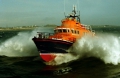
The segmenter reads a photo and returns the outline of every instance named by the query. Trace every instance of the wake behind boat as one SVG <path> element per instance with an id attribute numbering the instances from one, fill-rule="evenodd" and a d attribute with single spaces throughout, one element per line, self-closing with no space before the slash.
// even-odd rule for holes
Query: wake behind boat
<path id="1" fill-rule="evenodd" d="M 48 62 L 54 60 L 56 56 L 56 54 L 61 53 L 68 53 L 67 51 L 72 45 L 76 40 L 78 38 L 80 38 L 87 34 L 93 35 L 95 34 L 92 30 L 90 26 L 86 26 L 81 24 L 80 21 L 80 13 L 79 15 L 75 14 L 77 13 L 75 6 L 74 5 L 72 13 L 69 15 L 64 17 L 66 18 L 62 20 L 62 22 L 61 26 L 57 26 L 54 30 L 54 33 L 40 32 L 36 33 L 38 34 L 38 36 L 33 38 L 32 40 L 33 40 L 37 48 L 40 53 L 41 58 L 45 61 Z"/>

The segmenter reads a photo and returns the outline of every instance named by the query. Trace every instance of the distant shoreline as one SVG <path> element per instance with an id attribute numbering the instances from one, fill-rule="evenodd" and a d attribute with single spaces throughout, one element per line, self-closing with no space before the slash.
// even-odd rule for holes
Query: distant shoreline
<path id="1" fill-rule="evenodd" d="M 34 30 L 36 28 L 23 28 L 21 29 L 0 29 L 0 31 L 15 31 L 26 30 Z"/>
<path id="2" fill-rule="evenodd" d="M 56 27 L 56 25 L 48 25 L 50 24 L 43 26 L 23 26 L 11 27 L 0 27 L 0 31 L 14 31 L 27 30 L 33 30 L 40 27 Z"/>
<path id="3" fill-rule="evenodd" d="M 29 30 L 33 30 L 40 27 L 56 27 L 58 25 L 46 25 L 44 26 L 29 26 L 15 27 L 0 27 L 0 31 L 20 31 Z M 120 26 L 116 26 L 108 25 L 100 25 L 102 26 L 98 25 L 91 25 L 92 29 L 101 28 L 103 29 L 106 28 L 104 29 L 109 28 L 107 29 L 111 28 L 115 29 L 114 28 L 120 29 Z"/>

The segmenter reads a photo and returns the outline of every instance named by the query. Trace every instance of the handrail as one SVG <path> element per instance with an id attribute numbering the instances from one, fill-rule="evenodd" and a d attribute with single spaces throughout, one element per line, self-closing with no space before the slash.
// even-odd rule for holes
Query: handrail
<path id="1" fill-rule="evenodd" d="M 38 34 L 37 33 L 37 38 L 46 39 L 50 38 L 48 37 L 50 36 L 54 34 L 54 33 L 42 32 L 37 32 Z"/>

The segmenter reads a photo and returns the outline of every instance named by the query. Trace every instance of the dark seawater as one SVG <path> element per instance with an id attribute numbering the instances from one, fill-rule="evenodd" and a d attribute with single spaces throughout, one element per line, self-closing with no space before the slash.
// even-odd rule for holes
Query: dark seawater
<path id="1" fill-rule="evenodd" d="M 91 56 L 91 57 L 77 59 L 73 61 L 67 62 L 60 65 L 56 65 L 54 66 L 50 65 L 46 65 L 41 59 L 39 56 L 39 52 L 38 54 L 35 45 L 30 41 L 35 34 L 37 32 L 31 31 L 1 31 L 0 34 L 0 56 L 0 78 L 120 78 L 120 61 L 118 60 L 117 59 L 117 63 L 114 64 L 114 59 L 109 59 L 110 63 L 107 61 L 98 57 Z M 114 35 L 119 38 L 119 36 L 120 30 L 119 32 L 120 27 L 118 26 L 105 26 L 97 27 L 97 26 L 92 28 L 96 30 L 96 36 L 98 32 L 99 33 L 103 34 L 105 33 Z M 110 47 L 109 47 L 110 49 L 112 48 Z M 103 55 L 99 56 L 102 57 L 102 56 Z M 119 45 L 118 47 L 120 47 Z M 112 62 L 110 61 L 112 60 Z"/>

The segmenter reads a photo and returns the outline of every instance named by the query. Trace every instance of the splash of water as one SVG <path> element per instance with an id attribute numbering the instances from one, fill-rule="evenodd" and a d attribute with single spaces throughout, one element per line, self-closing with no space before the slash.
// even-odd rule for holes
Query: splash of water
<path id="1" fill-rule="evenodd" d="M 37 50 L 31 39 L 33 39 L 31 37 L 31 33 L 23 32 L 19 32 L 21 33 L 17 33 L 19 34 L 7 40 L 0 45 L 0 55 L 11 56 L 9 57 L 14 57 L 21 56 L 19 57 L 24 56 L 35 56 L 37 52 Z"/>
<path id="2" fill-rule="evenodd" d="M 68 49 L 71 51 L 69 52 L 74 52 L 79 55 L 79 58 L 88 57 L 94 57 L 98 58 L 102 60 L 106 63 L 111 63 L 115 65 L 117 65 L 120 61 L 120 41 L 118 37 L 113 35 L 107 34 L 102 34 L 97 37 L 86 36 L 82 38 L 77 40 L 73 45 L 72 48 Z"/>
<path id="3" fill-rule="evenodd" d="M 62 54 L 58 53 L 60 54 L 56 54 L 55 53 L 56 57 L 53 61 L 47 62 L 45 62 L 45 64 L 50 65 L 59 65 L 65 63 L 67 63 L 71 61 L 77 60 L 79 57 L 70 53 L 64 54 Z"/>
<path id="4" fill-rule="evenodd" d="M 67 54 L 58 54 L 55 59 L 55 60 L 45 64 L 52 65 L 58 65 L 60 64 L 69 62 L 75 60 L 83 58 L 94 57 L 98 58 L 105 62 L 107 65 L 107 63 L 111 63 L 115 65 L 117 65 L 120 61 L 120 41 L 118 37 L 113 35 L 107 34 L 99 34 L 99 36 L 97 37 L 93 37 L 88 35 L 83 37 L 83 38 L 77 40 L 69 50 L 68 49 L 69 53 Z"/>
<path id="5" fill-rule="evenodd" d="M 86 36 L 85 36 L 82 38 L 77 40 L 69 50 L 68 49 L 69 53 L 67 54 L 58 54 L 56 58 L 55 57 L 54 61 L 47 63 L 45 64 L 54 65 L 58 65 L 64 63 L 66 63 L 70 61 L 79 59 L 81 58 L 94 57 L 98 58 L 102 60 L 106 63 L 111 63 L 115 65 L 118 65 L 116 64 L 120 63 L 120 42 L 119 37 L 113 35 L 107 34 L 102 34 L 96 37 Z M 51 32 L 50 28 L 41 28 L 37 29 L 33 31 L 28 33 L 29 32 L 23 32 L 17 33 L 19 34 L 7 40 L 0 45 L 0 55 L 3 55 L 11 57 L 30 56 L 35 56 L 39 54 L 35 45 L 32 40 L 32 38 L 36 35 L 37 31 L 47 32 Z"/>
<path id="6" fill-rule="evenodd" d="M 4 42 L 0 45 L 0 55 L 2 55 L 12 57 L 17 57 L 30 56 L 34 56 L 39 55 L 39 54 L 35 45 L 33 41 L 32 42 L 32 38 L 37 34 L 37 32 L 41 31 L 42 32 L 47 32 L 45 31 L 50 32 L 51 32 L 47 26 L 47 28 L 43 27 L 39 27 L 41 28 L 38 28 L 34 30 L 31 32 L 19 32 L 18 35 L 14 36 L 15 37 L 10 38 Z"/>

